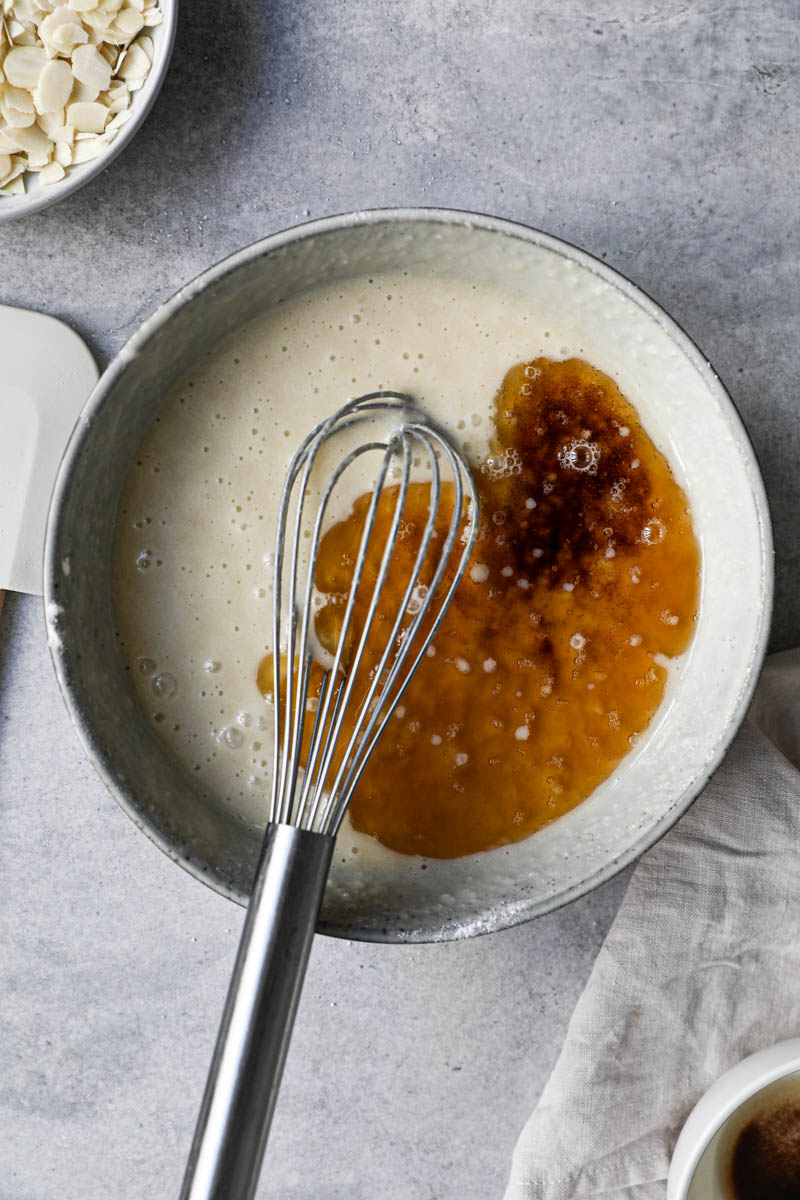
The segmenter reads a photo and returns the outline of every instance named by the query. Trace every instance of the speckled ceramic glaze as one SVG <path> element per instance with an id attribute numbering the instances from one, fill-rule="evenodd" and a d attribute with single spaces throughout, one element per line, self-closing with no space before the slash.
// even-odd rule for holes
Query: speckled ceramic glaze
<path id="1" fill-rule="evenodd" d="M 308 289 L 360 276 L 405 269 L 483 283 L 530 297 L 537 310 L 574 321 L 599 367 L 614 374 L 689 493 L 704 561 L 699 622 L 692 648 L 676 665 L 669 693 L 646 735 L 615 773 L 584 804 L 526 842 L 475 857 L 423 864 L 418 860 L 334 862 L 320 925 L 323 931 L 368 940 L 417 941 L 456 938 L 502 928 L 548 911 L 601 883 L 652 844 L 686 809 L 713 771 L 738 727 L 755 684 L 764 651 L 772 593 L 771 535 L 763 484 L 746 434 L 721 382 L 695 346 L 667 315 L 630 283 L 583 252 L 537 231 L 491 218 L 438 210 L 392 210 L 330 218 L 267 238 L 207 271 L 152 315 L 114 360 L 87 404 L 62 465 L 53 498 L 46 550 L 45 599 L 51 648 L 60 684 L 77 730 L 106 783 L 130 816 L 165 852 L 202 880 L 237 902 L 246 902 L 259 845 L 259 831 L 224 805 L 199 800 L 191 780 L 147 725 L 126 677 L 114 637 L 111 568 L 116 509 L 130 461 L 170 387 L 199 357 L 256 316 Z"/>

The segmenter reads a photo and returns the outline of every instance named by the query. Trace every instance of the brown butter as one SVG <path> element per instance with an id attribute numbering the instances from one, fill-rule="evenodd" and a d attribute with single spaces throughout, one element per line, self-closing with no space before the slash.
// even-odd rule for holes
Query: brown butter
<path id="1" fill-rule="evenodd" d="M 481 502 L 480 529 L 470 568 L 434 641 L 435 655 L 424 660 L 368 764 L 349 809 L 353 825 L 399 852 L 449 858 L 520 841 L 577 805 L 608 777 L 648 725 L 663 697 L 668 672 L 655 656 L 678 656 L 692 638 L 698 605 L 700 557 L 686 496 L 638 420 L 637 413 L 609 377 L 578 358 L 557 362 L 542 358 L 510 369 L 496 398 L 490 457 L 475 474 Z M 324 645 L 335 648 L 341 610 L 370 497 L 366 495 L 323 537 L 315 583 L 331 600 L 317 615 L 317 631 Z M 428 514 L 430 485 L 412 484 L 404 513 L 404 532 L 381 605 L 383 614 L 396 613 Z M 394 507 L 390 489 L 381 500 L 378 529 L 386 538 Z M 258 682 L 265 696 L 271 689 L 271 656 L 259 664 Z M 376 662 L 381 634 L 369 645 L 366 667 Z M 381 537 L 369 562 L 377 567 Z"/>
<path id="2" fill-rule="evenodd" d="M 738 1136 L 731 1159 L 731 1183 L 736 1200 L 800 1200 L 800 1105 L 795 1101 L 786 1101 L 776 1107 L 769 1109 L 749 1122 Z"/>

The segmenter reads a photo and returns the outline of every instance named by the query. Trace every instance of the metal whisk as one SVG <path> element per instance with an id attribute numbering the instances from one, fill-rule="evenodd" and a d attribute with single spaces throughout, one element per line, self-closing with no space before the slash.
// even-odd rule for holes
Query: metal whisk
<path id="1" fill-rule="evenodd" d="M 269 819 L 182 1190 L 182 1200 L 250 1200 L 254 1194 L 337 833 L 369 757 L 432 641 L 465 571 L 477 533 L 478 499 L 468 464 L 443 433 L 432 426 L 409 396 L 382 390 L 351 401 L 310 433 L 292 460 L 281 497 L 274 559 L 273 694 L 275 709 L 274 771 Z M 332 665 L 324 673 L 316 695 L 310 696 L 316 564 L 331 500 L 347 470 L 376 452 L 380 457 L 375 486 L 367 511 Z M 423 456 L 430 469 L 429 514 L 402 599 L 394 616 L 382 621 L 387 633 L 364 695 L 355 685 L 398 541 L 415 460 Z M 382 496 L 390 483 L 397 488 L 393 515 L 360 631 L 353 620 Z M 326 459 L 345 431 L 391 418 L 388 434 L 343 453 L 314 500 L 315 472 L 321 454 Z M 452 485 L 452 512 L 445 537 L 440 535 L 443 500 L 442 467 Z M 310 698 L 314 716 L 303 769 L 301 759 Z M 281 652 L 288 663 L 281 688 Z M 399 483 L 392 480 L 399 459 Z"/>

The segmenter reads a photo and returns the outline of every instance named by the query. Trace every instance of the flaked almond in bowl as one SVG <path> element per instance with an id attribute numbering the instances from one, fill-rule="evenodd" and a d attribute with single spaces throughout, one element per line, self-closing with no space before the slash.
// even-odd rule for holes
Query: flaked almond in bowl
<path id="1" fill-rule="evenodd" d="M 105 168 L 129 142 L 149 112 L 165 76 L 173 46 L 177 11 L 175 0 L 69 0 L 61 5 L 51 0 L 0 0 L 0 221 L 32 213 L 74 192 Z"/>

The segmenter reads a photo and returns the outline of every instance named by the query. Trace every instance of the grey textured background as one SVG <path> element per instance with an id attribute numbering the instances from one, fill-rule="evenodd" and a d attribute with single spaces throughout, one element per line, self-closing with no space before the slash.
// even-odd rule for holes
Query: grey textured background
<path id="1" fill-rule="evenodd" d="M 581 245 L 623 271 L 664 305 L 696 339 L 726 380 L 754 438 L 773 506 L 779 562 L 774 647 L 800 642 L 797 383 L 800 364 L 798 341 L 800 18 L 796 3 L 614 0 L 536 4 L 515 0 L 294 0 L 184 0 L 173 67 L 149 121 L 127 153 L 93 184 L 49 212 L 0 226 L 0 300 L 61 315 L 87 338 L 102 367 L 151 307 L 213 261 L 262 235 L 303 219 L 353 208 L 416 203 L 476 209 L 526 221 Z M 0 622 L 0 1200 L 129 1200 L 176 1195 L 242 914 L 169 864 L 129 823 L 97 781 L 67 723 L 47 656 L 39 601 L 9 597 Z M 410 949 L 317 941 L 259 1197 L 295 1200 L 484 1200 L 501 1195 L 513 1143 L 555 1060 L 569 1015 L 625 887 L 624 877 L 548 919 L 473 943 Z"/>

